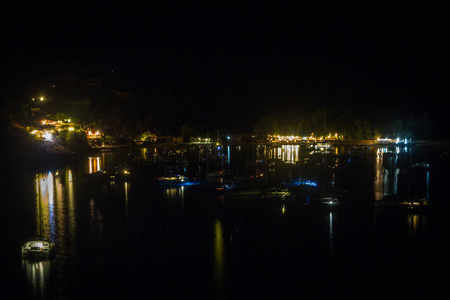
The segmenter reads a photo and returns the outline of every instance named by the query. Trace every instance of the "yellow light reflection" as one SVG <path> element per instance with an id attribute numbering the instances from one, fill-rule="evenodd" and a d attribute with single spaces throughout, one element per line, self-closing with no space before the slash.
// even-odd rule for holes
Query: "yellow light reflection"
<path id="1" fill-rule="evenodd" d="M 418 231 L 424 227 L 425 227 L 426 221 L 426 216 L 424 215 L 413 214 L 409 214 L 407 219 L 409 232 L 410 232 L 413 237 L 415 237 L 418 233 Z"/>
<path id="2" fill-rule="evenodd" d="M 98 157 L 89 157 L 88 160 L 88 173 L 91 174 L 100 171 L 102 166 L 101 160 L 100 156 L 96 156 Z"/>
<path id="3" fill-rule="evenodd" d="M 66 169 L 66 184 L 67 194 L 66 194 L 68 205 L 67 209 L 67 214 L 69 218 L 69 235 L 72 241 L 75 239 L 76 229 L 76 218 L 75 203 L 75 199 L 74 182 L 71 169 Z"/>
<path id="4" fill-rule="evenodd" d="M 271 159 L 275 159 L 280 160 L 286 163 L 294 163 L 299 162 L 299 154 L 300 146 L 298 145 L 283 145 L 280 147 L 276 147 L 272 149 L 269 153 L 269 158 Z"/>
<path id="5" fill-rule="evenodd" d="M 128 182 L 124 182 L 124 186 L 125 200 L 125 211 L 126 219 L 128 222 L 129 218 L 128 201 L 130 199 L 128 198 L 129 192 L 129 184 Z"/>
<path id="6" fill-rule="evenodd" d="M 177 188 L 168 188 L 170 189 L 166 189 L 165 193 L 167 197 L 168 200 L 175 200 L 177 195 Z"/>
<path id="7" fill-rule="evenodd" d="M 292 163 L 298 162 L 299 160 L 299 145 L 282 145 L 283 153 L 282 161 Z"/>
<path id="8" fill-rule="evenodd" d="M 26 278 L 31 288 L 33 298 L 37 298 L 44 299 L 46 296 L 46 290 L 48 285 L 50 273 L 50 264 L 51 264 L 49 260 L 35 261 L 31 261 L 27 259 L 22 259 L 22 265 L 26 275 Z"/>
<path id="9" fill-rule="evenodd" d="M 395 164 L 391 167 L 386 167 L 383 161 L 383 154 L 387 152 L 387 148 L 378 148 L 376 154 L 375 165 L 374 192 L 375 200 L 379 200 L 383 198 L 383 196 L 397 194 L 397 179 L 400 169 L 398 168 L 394 168 Z"/>
<path id="10" fill-rule="evenodd" d="M 218 295 L 222 295 L 224 280 L 224 244 L 222 224 L 220 219 L 215 219 L 214 232 L 215 232 L 214 239 L 214 276 L 216 287 L 216 291 Z"/>
<path id="11" fill-rule="evenodd" d="M 383 150 L 380 148 L 378 148 L 377 151 L 375 163 L 375 169 L 374 190 L 374 194 L 375 200 L 379 200 L 384 196 L 385 184 L 384 185 L 386 175 L 385 174 L 385 170 L 383 166 L 383 154 L 382 156 Z"/>
<path id="12" fill-rule="evenodd" d="M 57 249 L 58 253 L 63 253 L 73 249 L 74 241 L 76 233 L 76 227 L 75 182 L 75 178 L 71 170 L 67 168 L 54 171 L 56 172 L 37 173 L 35 179 L 34 186 L 36 194 L 36 234 L 55 242 L 57 242 Z"/>
<path id="13" fill-rule="evenodd" d="M 41 173 L 36 175 L 36 235 L 48 238 L 50 237 L 50 232 L 54 233 L 55 229 L 54 210 L 54 185 L 53 176 L 51 172 L 46 173 Z"/>
<path id="14" fill-rule="evenodd" d="M 169 203 L 176 206 L 184 207 L 184 203 L 185 191 L 186 187 L 184 186 L 178 186 L 180 187 L 169 188 L 165 190 L 165 196 Z"/>

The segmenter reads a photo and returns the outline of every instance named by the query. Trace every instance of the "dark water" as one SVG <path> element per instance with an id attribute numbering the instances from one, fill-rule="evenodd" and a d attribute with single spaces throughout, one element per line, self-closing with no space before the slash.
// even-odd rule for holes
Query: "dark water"
<path id="1" fill-rule="evenodd" d="M 330 177 L 347 197 L 334 209 L 306 209 L 299 199 L 257 199 L 220 194 L 210 187 L 203 185 L 182 186 L 166 189 L 155 186 L 145 179 L 89 184 L 84 175 L 99 169 L 116 165 L 126 158 L 122 153 L 102 154 L 67 167 L 35 173 L 19 172 L 5 176 L 2 185 L 1 227 L 3 236 L 1 294 L 3 299 L 27 297 L 53 299 L 100 298 L 164 298 L 231 299 L 339 296 L 346 295 L 353 298 L 398 295 L 402 297 L 439 295 L 444 291 L 449 260 L 447 252 L 448 216 L 444 169 L 432 165 L 423 190 L 436 209 L 423 213 L 406 213 L 388 209 L 377 209 L 373 203 L 384 195 L 398 193 L 399 164 L 381 160 L 379 151 L 372 149 L 358 159 L 340 156 L 340 160 L 324 158 L 315 165 L 340 165 L 345 172 L 331 171 Z M 54 259 L 37 262 L 23 261 L 20 256 L 20 246 L 24 240 L 40 232 L 58 244 Z M 278 164 L 272 174 L 266 169 L 269 182 L 307 174 L 322 179 L 329 176 L 298 164 L 302 157 L 293 155 L 294 162 Z M 257 149 L 231 153 L 229 169 L 239 168 L 239 174 L 251 173 L 244 162 L 259 159 Z M 437 163 L 435 149 L 415 150 L 413 160 Z"/>

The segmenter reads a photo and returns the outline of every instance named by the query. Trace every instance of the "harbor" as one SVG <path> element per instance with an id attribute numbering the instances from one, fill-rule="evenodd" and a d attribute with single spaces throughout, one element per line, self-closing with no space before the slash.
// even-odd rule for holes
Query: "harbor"
<path id="1" fill-rule="evenodd" d="M 428 285 L 439 284 L 441 277 L 429 275 L 430 264 L 447 262 L 439 245 L 445 239 L 441 234 L 448 225 L 445 216 L 448 206 L 439 184 L 442 167 L 435 167 L 438 162 L 445 165 L 437 148 L 413 146 L 354 148 L 344 147 L 318 151 L 293 145 L 278 145 L 274 148 L 258 145 L 199 145 L 176 150 L 150 147 L 135 147 L 106 152 L 87 157 L 79 163 L 32 174 L 10 175 L 15 179 L 5 194 L 19 198 L 5 227 L 14 234 L 8 236 L 7 251 L 13 258 L 4 263 L 21 278 L 11 286 L 22 286 L 23 295 L 42 295 L 46 298 L 117 295 L 152 296 L 176 298 L 187 293 L 201 298 L 270 296 L 275 298 L 281 289 L 290 294 L 297 292 L 312 296 L 358 293 L 369 289 L 399 291 L 407 295 L 415 293 L 420 287 L 412 287 L 405 291 L 396 283 L 414 270 L 424 270 L 415 274 Z M 32 261 L 20 258 L 20 245 L 26 237 L 38 232 L 56 244 L 54 257 Z M 412 166 L 424 168 L 410 187 L 400 174 Z M 424 199 L 430 205 L 428 210 L 411 209 L 403 204 L 407 199 Z M 94 180 L 89 176 L 103 170 L 118 170 L 122 177 L 116 175 Z M 401 155 L 410 155 L 411 165 L 402 168 Z M 390 196 L 401 200 L 383 203 Z M 34 203 L 36 211 L 25 208 Z M 112 289 L 104 290 L 105 285 L 114 285 Z M 18 293 L 9 288 L 7 294 Z M 160 177 L 170 174 L 179 176 Z"/>
<path id="2" fill-rule="evenodd" d="M 389 10 L 363 9 L 331 9 L 269 5 L 226 7 L 197 5 L 144 8 L 134 4 L 125 6 L 52 8 L 39 4 L 40 9 L 8 10 L 2 37 L 2 104 L 0 108 L 0 228 L 2 239 L 0 298 L 4 299 L 286 299 L 439 298 L 447 292 L 446 275 L 450 260 L 445 243 L 448 239 L 450 204 L 450 118 L 442 105 L 447 99 L 447 48 L 444 37 L 448 18 L 444 9 Z"/>

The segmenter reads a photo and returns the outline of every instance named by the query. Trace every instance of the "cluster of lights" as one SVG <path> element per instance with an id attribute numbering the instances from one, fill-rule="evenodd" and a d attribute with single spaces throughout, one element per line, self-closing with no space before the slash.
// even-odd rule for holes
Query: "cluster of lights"
<path id="1" fill-rule="evenodd" d="M 396 143 L 394 144 L 404 143 L 406 145 L 408 143 L 408 139 L 407 138 L 403 139 L 400 139 L 398 136 L 396 139 L 388 138 L 378 138 L 377 141 L 381 143 Z"/>
<path id="2" fill-rule="evenodd" d="M 311 136 L 309 137 L 293 136 L 288 136 L 272 135 L 268 135 L 268 136 L 267 140 L 271 142 L 299 142 L 303 140 L 315 139 Z"/>
<path id="3" fill-rule="evenodd" d="M 40 124 L 46 126 L 53 126 L 55 127 L 57 131 L 61 131 L 65 129 L 65 128 L 69 130 L 70 131 L 74 131 L 75 129 L 72 125 L 71 119 L 66 119 L 63 121 L 59 120 L 57 121 L 46 119 L 44 119 L 40 121 Z"/>
<path id="4" fill-rule="evenodd" d="M 90 129 L 87 133 L 88 140 L 89 139 L 93 139 L 100 138 L 101 136 L 101 135 L 100 131 L 90 131 Z"/>
<path id="5" fill-rule="evenodd" d="M 46 131 L 45 133 L 44 131 L 43 137 L 45 140 L 50 141 L 52 140 L 52 133 L 48 131 Z"/>
<path id="6" fill-rule="evenodd" d="M 48 141 L 51 141 L 53 137 L 53 135 L 52 137 L 53 132 L 51 129 L 50 131 L 48 130 L 41 131 L 37 130 L 34 130 L 29 133 L 38 137 L 42 138 Z"/>
<path id="7" fill-rule="evenodd" d="M 293 142 L 310 141 L 323 140 L 327 139 L 330 140 L 334 139 L 338 139 L 339 137 L 338 132 L 333 135 L 331 133 L 327 135 L 329 136 L 324 137 L 324 136 L 319 137 L 315 137 L 313 134 L 309 136 L 294 136 L 292 135 L 288 136 L 272 135 L 268 135 L 267 140 L 270 142 Z"/>
<path id="8" fill-rule="evenodd" d="M 198 137 L 196 138 L 191 138 L 190 141 L 192 144 L 212 143 L 211 138 L 204 138 Z"/>
<path id="9" fill-rule="evenodd" d="M 55 130 L 59 132 L 63 130 L 74 131 L 76 129 L 73 124 L 71 119 L 66 119 L 62 122 L 61 120 L 57 121 L 47 119 L 43 119 L 38 123 L 45 126 L 53 126 L 53 129 L 37 130 L 36 129 L 31 131 L 30 134 L 34 135 L 37 137 L 43 138 L 48 141 L 50 141 L 53 139 L 52 135 L 55 131 Z M 102 134 L 99 130 L 94 131 L 90 130 L 87 133 L 87 139 L 96 139 L 101 138 Z"/>

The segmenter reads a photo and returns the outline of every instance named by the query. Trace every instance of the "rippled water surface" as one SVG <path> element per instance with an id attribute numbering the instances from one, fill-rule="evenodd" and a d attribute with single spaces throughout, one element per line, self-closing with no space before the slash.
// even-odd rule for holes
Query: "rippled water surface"
<path id="1" fill-rule="evenodd" d="M 431 294 L 442 291 L 443 278 L 439 270 L 444 271 L 449 261 L 446 254 L 447 212 L 445 189 L 441 188 L 443 177 L 433 173 L 433 167 L 422 182 L 424 196 L 438 204 L 439 209 L 424 213 L 379 209 L 373 204 L 385 195 L 398 194 L 398 165 L 383 159 L 381 149 L 372 149 L 356 162 L 352 158 L 324 159 L 317 165 L 326 165 L 330 178 L 345 196 L 337 207 L 307 207 L 301 198 L 266 198 L 230 195 L 203 184 L 162 188 L 142 179 L 122 180 L 92 183 L 85 175 L 121 162 L 123 155 L 118 153 L 98 154 L 67 167 L 34 173 L 22 171 L 4 176 L 1 222 L 3 238 L 2 294 L 7 298 L 29 297 L 55 299 L 94 298 L 147 298 L 152 295 L 161 298 L 256 298 L 265 297 L 278 298 L 286 296 L 307 297 L 346 295 L 356 298 L 375 294 L 382 296 L 400 292 L 410 296 L 418 293 Z M 57 244 L 56 256 L 52 259 L 40 261 L 21 260 L 19 248 L 25 238 L 41 233 Z M 265 176 L 286 180 L 306 173 L 298 163 L 302 156 L 283 149 L 282 165 L 275 165 L 273 175 L 267 168 Z M 247 160 L 259 158 L 236 152 Z M 237 162 L 228 161 L 230 168 L 236 171 Z M 287 167 L 286 160 L 294 160 Z M 242 164 L 238 172 L 245 172 Z"/>

